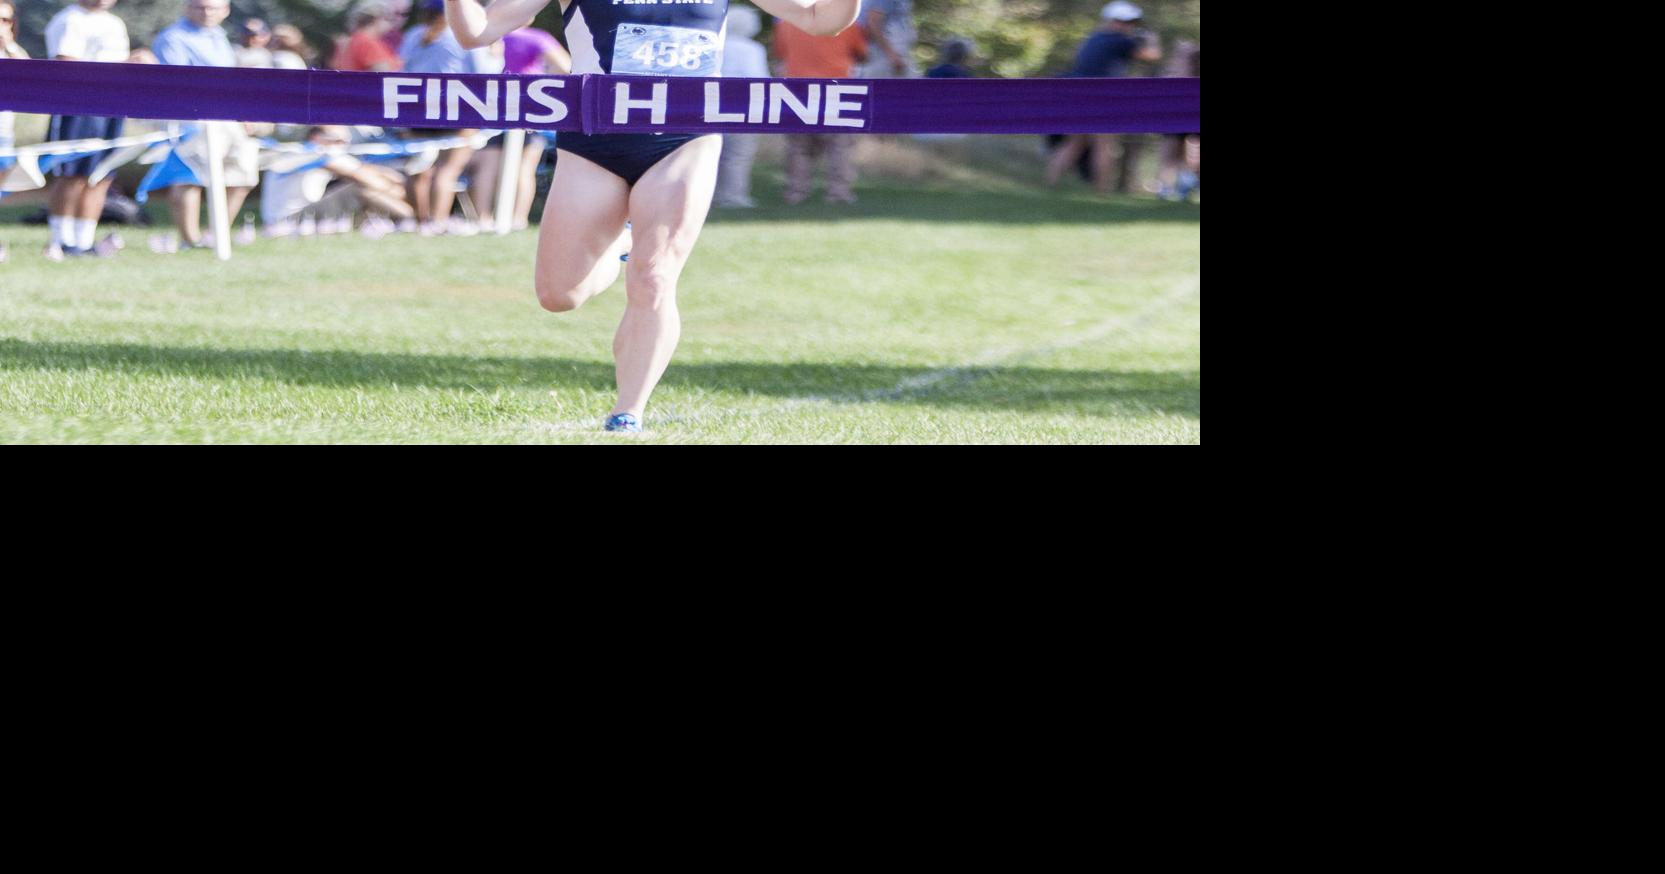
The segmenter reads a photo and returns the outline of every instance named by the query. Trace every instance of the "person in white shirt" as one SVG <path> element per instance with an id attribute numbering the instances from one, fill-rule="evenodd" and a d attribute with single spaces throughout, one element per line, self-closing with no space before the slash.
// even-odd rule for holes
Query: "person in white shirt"
<path id="1" fill-rule="evenodd" d="M 49 217 L 52 239 L 44 253 L 49 260 L 60 261 L 66 256 L 97 254 L 107 256 L 120 249 L 119 239 L 113 236 L 95 245 L 97 226 L 113 175 L 93 185 L 89 177 L 110 152 L 105 151 L 62 164 L 52 170 L 55 180 L 50 198 Z M 52 19 L 45 32 L 49 58 L 56 60 L 110 63 L 126 63 L 130 57 L 130 46 L 126 24 L 109 11 L 118 0 L 78 0 Z M 53 116 L 47 141 L 56 142 L 90 139 L 114 140 L 122 135 L 125 119 L 81 116 Z"/>
<path id="2" fill-rule="evenodd" d="M 767 49 L 753 38 L 761 31 L 760 17 L 754 9 L 747 7 L 731 7 L 727 17 L 727 36 L 722 71 L 723 77 L 754 78 L 770 78 Z M 760 134 L 725 134 L 714 204 L 720 208 L 754 208 L 755 204 L 750 195 L 752 168 L 759 146 Z"/>
<path id="3" fill-rule="evenodd" d="M 16 8 L 9 0 L 0 0 L 0 59 L 28 59 L 30 55 L 15 41 L 16 25 Z M 0 110 L 0 149 L 11 148 L 15 143 L 14 112 Z M 6 172 L 9 168 L 8 159 L 0 159 L 0 181 L 2 181 Z"/>
<path id="4" fill-rule="evenodd" d="M 331 184 L 338 181 L 350 183 L 339 188 L 343 203 L 338 208 L 387 215 L 389 222 L 413 218 L 414 212 L 404 198 L 404 182 L 400 174 L 387 168 L 365 163 L 345 153 L 352 134 L 347 128 L 338 126 L 317 126 L 307 130 L 306 141 L 312 151 L 279 157 L 268 167 L 261 190 L 262 217 L 269 236 L 288 236 L 295 232 L 299 222 L 324 200 Z"/>
<path id="5" fill-rule="evenodd" d="M 28 59 L 30 55 L 16 42 L 17 26 L 17 17 L 15 5 L 7 0 L 0 0 L 0 59 Z"/>
<path id="6" fill-rule="evenodd" d="M 0 60 L 11 59 L 27 59 L 30 55 L 15 42 L 16 27 L 16 7 L 8 0 L 0 0 Z M 0 110 L 0 150 L 11 148 L 15 144 L 14 113 Z M 15 163 L 14 159 L 0 157 L 0 187 L 4 184 L 6 178 Z M 7 260 L 7 249 L 4 243 L 0 243 L 0 264 Z"/>

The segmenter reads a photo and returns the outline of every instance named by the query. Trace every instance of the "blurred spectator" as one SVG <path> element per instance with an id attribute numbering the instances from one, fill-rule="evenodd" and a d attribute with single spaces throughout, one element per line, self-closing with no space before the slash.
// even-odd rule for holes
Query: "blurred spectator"
<path id="1" fill-rule="evenodd" d="M 382 39 L 389 49 L 397 53 L 401 46 L 405 29 L 413 20 L 413 0 L 362 0 L 367 5 L 374 4 L 382 7 L 389 22 L 389 27 Z"/>
<path id="2" fill-rule="evenodd" d="M 316 55 L 315 51 L 307 44 L 301 31 L 292 25 L 278 25 L 272 29 L 272 39 L 271 43 L 274 67 L 280 69 L 307 70 L 313 65 Z"/>
<path id="3" fill-rule="evenodd" d="M 527 26 L 509 34 L 503 39 L 504 72 L 513 75 L 563 75 L 572 71 L 571 55 L 552 34 L 534 27 L 529 21 Z M 529 227 L 530 214 L 537 192 L 537 171 L 546 151 L 547 141 L 544 135 L 533 132 L 525 140 L 517 188 L 517 196 L 511 226 L 517 230 Z M 493 210 L 501 177 L 503 153 L 501 134 L 491 139 L 476 157 L 468 172 L 472 181 L 470 192 L 481 210 Z"/>
<path id="4" fill-rule="evenodd" d="M 735 6 L 730 9 L 727 19 L 727 39 L 721 75 L 725 77 L 746 78 L 769 78 L 767 49 L 753 38 L 761 31 L 761 21 L 757 12 L 749 7 Z M 725 134 L 714 206 L 729 208 L 752 208 L 756 206 L 750 194 L 752 169 L 759 146 L 760 134 Z"/>
<path id="5" fill-rule="evenodd" d="M 1171 135 L 1164 137 L 1162 161 L 1158 176 L 1157 194 L 1165 200 L 1189 200 L 1192 193 L 1200 190 L 1200 135 Z M 1200 47 L 1194 42 L 1183 40 L 1176 45 L 1164 75 L 1171 78 L 1200 78 Z"/>
<path id="6" fill-rule="evenodd" d="M 502 63 L 492 48 L 465 50 L 448 27 L 444 0 L 423 0 L 421 7 L 422 23 L 410 29 L 403 40 L 400 55 L 404 71 L 447 75 L 499 71 Z M 463 147 L 444 151 L 433 165 L 410 177 L 410 196 L 421 231 L 429 235 L 443 233 L 448 229 L 459 181 L 474 152 L 473 148 Z M 473 137 L 478 131 L 414 130 L 412 134 L 419 136 L 450 137 Z M 455 230 L 467 233 L 460 225 Z"/>
<path id="7" fill-rule="evenodd" d="M 813 36 L 782 19 L 775 24 L 775 49 L 787 78 L 850 78 L 856 65 L 868 57 L 868 45 L 862 29 L 852 27 L 833 37 Z M 786 202 L 793 206 L 807 199 L 812 188 L 816 159 L 825 156 L 827 179 L 827 201 L 833 203 L 855 203 L 853 189 L 856 173 L 852 159 L 855 137 L 847 135 L 819 134 L 788 134 L 788 148 Z"/>
<path id="8" fill-rule="evenodd" d="M 513 75 L 565 75 L 573 68 L 571 56 L 554 35 L 533 26 L 531 21 L 526 26 L 510 33 L 503 39 L 504 61 L 504 72 Z"/>
<path id="9" fill-rule="evenodd" d="M 926 78 L 972 78 L 974 75 L 967 65 L 975 53 L 975 46 L 970 39 L 956 37 L 945 42 L 940 49 L 938 63 L 924 74 Z"/>
<path id="10" fill-rule="evenodd" d="M 868 0 L 864 5 L 861 23 L 868 41 L 876 48 L 860 73 L 861 78 L 904 78 L 918 76 L 912 53 L 918 40 L 913 14 L 913 0 Z"/>
<path id="11" fill-rule="evenodd" d="M 1100 27 L 1084 43 L 1078 54 L 1073 76 L 1114 78 L 1126 76 L 1131 60 L 1154 62 L 1161 60 L 1161 52 L 1149 33 L 1141 29 L 1143 13 L 1141 8 L 1126 0 L 1114 0 L 1102 9 Z"/>
<path id="12" fill-rule="evenodd" d="M 15 41 L 16 27 L 16 9 L 9 1 L 0 0 L 0 59 L 27 59 L 30 55 Z M 15 146 L 14 113 L 7 111 L 0 111 L 0 151 Z M 0 192 L 15 161 L 11 158 L 0 157 Z M 0 241 L 0 264 L 7 260 L 8 252 L 4 243 Z"/>
<path id="13" fill-rule="evenodd" d="M 17 13 L 14 5 L 6 0 L 0 0 L 0 59 L 29 59 L 29 54 L 16 42 L 17 24 Z"/>
<path id="14" fill-rule="evenodd" d="M 249 18 L 240 26 L 237 33 L 237 62 L 239 67 L 272 69 L 275 65 L 274 55 L 270 47 L 272 34 L 265 22 L 257 18 Z"/>
<path id="15" fill-rule="evenodd" d="M 938 64 L 925 73 L 925 78 L 946 79 L 971 78 L 975 75 L 967 66 L 975 54 L 976 46 L 970 39 L 957 37 L 946 41 L 939 49 Z M 966 136 L 962 134 L 915 134 L 912 139 L 922 142 L 948 142 L 964 140 Z"/>
<path id="16" fill-rule="evenodd" d="M 411 218 L 414 213 L 404 199 L 403 179 L 396 171 L 363 162 L 345 153 L 351 137 L 349 129 L 337 126 L 318 126 L 308 130 L 305 141 L 314 151 L 279 157 L 266 172 L 261 191 L 261 212 L 268 236 L 288 236 L 293 234 L 304 219 L 347 217 L 362 212 L 390 223 Z M 334 215 L 322 216 L 318 214 L 326 198 L 333 202 L 322 208 L 333 211 Z"/>
<path id="17" fill-rule="evenodd" d="M 9 0 L 0 0 L 0 59 L 29 59 L 29 54 L 15 41 L 16 23 L 16 9 Z M 15 144 L 14 121 L 14 113 L 7 111 L 0 111 L 0 149 L 10 148 Z M 11 159 L 0 158 L 0 180 L 3 180 L 3 174 L 10 166 Z"/>
<path id="18" fill-rule="evenodd" d="M 50 197 L 49 216 L 51 239 L 44 254 L 50 260 L 61 260 L 66 256 L 97 254 L 102 256 L 113 255 L 121 246 L 114 234 L 101 243 L 95 243 L 97 227 L 113 177 L 112 173 L 96 184 L 90 178 L 110 152 L 106 151 L 61 164 L 51 171 L 55 178 Z M 54 60 L 118 63 L 128 61 L 131 47 L 125 22 L 110 12 L 117 0 L 81 0 L 56 14 L 45 31 L 48 56 Z M 48 133 L 48 142 L 120 138 L 125 126 L 125 119 L 81 116 L 53 116 Z"/>
<path id="19" fill-rule="evenodd" d="M 1125 76 L 1131 61 L 1155 62 L 1161 60 L 1161 53 L 1154 40 L 1138 27 L 1144 15 L 1139 7 L 1125 0 L 1114 0 L 1101 11 L 1101 26 L 1083 43 L 1072 76 L 1110 78 Z M 1113 171 L 1118 158 L 1121 140 L 1114 134 L 1068 135 L 1052 155 L 1046 177 L 1048 185 L 1056 186 L 1064 173 L 1090 151 L 1094 185 L 1099 194 L 1109 194 L 1113 186 Z"/>
<path id="20" fill-rule="evenodd" d="M 408 72 L 437 74 L 494 73 L 503 70 L 497 48 L 463 49 L 447 24 L 444 0 L 423 0 L 421 7 L 421 23 L 406 30 L 399 49 L 399 61 L 403 70 Z"/>
<path id="21" fill-rule="evenodd" d="M 218 161 L 224 168 L 228 215 L 236 217 L 250 192 L 259 183 L 259 146 L 243 124 L 231 122 L 205 122 L 196 126 L 196 133 L 177 146 L 177 155 L 206 183 L 211 162 Z M 185 17 L 160 32 L 151 47 L 161 63 L 178 66 L 237 67 L 239 58 L 222 26 L 230 13 L 230 0 L 186 0 Z M 181 239 L 180 249 L 208 247 L 200 227 L 204 188 L 177 184 L 169 189 L 170 204 Z M 208 131 L 211 127 L 220 131 L 225 154 L 211 153 Z"/>
<path id="22" fill-rule="evenodd" d="M 389 47 L 385 38 L 396 29 L 396 19 L 388 7 L 379 2 L 364 4 L 354 15 L 351 34 L 339 47 L 330 65 L 337 70 L 359 72 L 392 72 L 401 70 L 401 61 L 395 48 Z"/>
<path id="23" fill-rule="evenodd" d="M 237 65 L 237 54 L 222 26 L 230 11 L 229 0 L 186 0 L 183 17 L 160 32 L 153 41 L 151 49 L 162 63 L 177 66 L 233 67 Z"/>

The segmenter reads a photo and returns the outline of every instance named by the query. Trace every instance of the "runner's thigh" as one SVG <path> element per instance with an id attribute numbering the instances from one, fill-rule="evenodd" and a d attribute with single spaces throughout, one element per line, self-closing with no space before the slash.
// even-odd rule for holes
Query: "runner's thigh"
<path id="1" fill-rule="evenodd" d="M 630 194 L 630 215 L 633 226 L 633 250 L 629 270 L 633 276 L 654 272 L 674 281 L 691 254 L 708 215 L 715 189 L 722 144 L 720 136 L 705 136 L 687 143 L 643 176 Z"/>
<path id="2" fill-rule="evenodd" d="M 624 180 L 581 157 L 561 150 L 540 230 L 537 269 L 540 280 L 565 288 L 575 288 L 587 279 L 623 232 L 629 205 L 630 189 Z"/>

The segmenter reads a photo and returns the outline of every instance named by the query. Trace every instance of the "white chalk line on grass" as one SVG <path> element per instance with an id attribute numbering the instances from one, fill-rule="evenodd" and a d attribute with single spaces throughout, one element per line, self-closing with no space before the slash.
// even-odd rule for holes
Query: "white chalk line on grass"
<path id="1" fill-rule="evenodd" d="M 1177 283 L 1160 296 L 1151 300 L 1134 312 L 1110 317 L 1082 331 L 1045 345 L 1015 349 L 999 348 L 986 351 L 965 364 L 931 371 L 904 379 L 892 387 L 853 394 L 813 395 L 782 400 L 747 412 L 748 416 L 764 416 L 814 405 L 893 401 L 945 388 L 962 386 L 993 375 L 997 369 L 1016 365 L 1104 340 L 1121 333 L 1131 333 L 1147 327 L 1166 311 L 1200 293 L 1200 277 L 1194 276 Z M 663 423 L 696 424 L 716 417 L 710 414 L 719 405 L 709 402 L 697 410 L 652 417 Z"/>
<path id="2" fill-rule="evenodd" d="M 928 392 L 947 385 L 962 385 L 991 375 L 994 369 L 1016 365 L 1106 339 L 1119 333 L 1133 332 L 1149 325 L 1160 313 L 1200 291 L 1200 280 L 1194 277 L 1177 284 L 1167 292 L 1133 313 L 1111 317 L 1082 332 L 1067 337 L 1055 343 L 1015 350 L 992 350 L 961 366 L 936 370 L 906 379 L 889 389 L 873 390 L 859 396 L 866 401 L 898 400 L 909 396 Z M 816 400 L 838 400 L 834 397 Z"/>
<path id="3" fill-rule="evenodd" d="M 969 362 L 908 377 L 892 387 L 851 394 L 813 395 L 786 399 L 740 413 L 747 417 L 767 416 L 813 405 L 863 403 L 894 401 L 951 387 L 959 387 L 992 376 L 1000 368 L 1009 367 L 1101 341 L 1120 334 L 1136 332 L 1148 326 L 1170 308 L 1188 300 L 1200 292 L 1200 277 L 1189 277 L 1133 312 L 1111 317 L 1052 343 L 1032 347 L 992 349 L 978 355 Z M 697 424 L 734 414 L 713 402 L 707 402 L 700 407 L 686 412 L 667 412 L 649 418 L 664 424 Z M 590 418 L 533 423 L 530 429 L 547 432 L 595 432 L 598 418 Z"/>

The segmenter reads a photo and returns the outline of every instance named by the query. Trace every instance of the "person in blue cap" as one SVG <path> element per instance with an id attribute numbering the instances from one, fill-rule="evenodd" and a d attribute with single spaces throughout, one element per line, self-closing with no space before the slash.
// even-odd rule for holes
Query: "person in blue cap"
<path id="1" fill-rule="evenodd" d="M 1102 9 L 1100 27 L 1082 44 L 1071 77 L 1088 78 L 1118 78 L 1126 75 L 1132 61 L 1155 63 L 1162 59 L 1160 46 L 1141 29 L 1143 9 L 1126 0 L 1113 0 Z M 1120 152 L 1120 138 L 1113 134 L 1077 134 L 1066 137 L 1050 158 L 1046 177 L 1048 186 L 1056 186 L 1064 175 L 1090 151 L 1093 182 L 1098 193 L 1105 196 L 1111 192 L 1113 169 Z"/>

